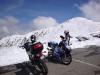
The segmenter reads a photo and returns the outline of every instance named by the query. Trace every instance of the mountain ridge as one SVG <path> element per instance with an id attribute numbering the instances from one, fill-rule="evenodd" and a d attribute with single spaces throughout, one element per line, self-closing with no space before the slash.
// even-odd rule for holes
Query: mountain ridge
<path id="1" fill-rule="evenodd" d="M 25 43 L 26 39 L 30 40 L 29 39 L 29 37 L 33 34 L 35 34 L 36 35 L 38 39 L 36 40 L 44 42 L 53 41 L 60 41 L 60 40 L 59 36 L 61 35 L 65 35 L 63 34 L 64 30 L 69 30 L 70 33 L 72 37 L 82 36 L 91 38 L 93 36 L 89 35 L 100 30 L 100 22 L 95 22 L 91 20 L 89 20 L 85 18 L 79 17 L 75 17 L 77 18 L 73 18 L 66 21 L 56 26 L 48 28 L 43 29 L 30 32 L 24 35 L 13 35 L 9 37 L 6 37 L 0 40 L 0 45 L 1 47 L 4 46 L 2 47 L 7 46 L 14 46 L 23 45 L 21 44 Z"/>

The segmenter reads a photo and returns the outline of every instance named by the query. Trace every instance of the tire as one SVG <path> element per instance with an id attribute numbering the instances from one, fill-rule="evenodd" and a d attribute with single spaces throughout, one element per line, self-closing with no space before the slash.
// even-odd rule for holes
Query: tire
<path id="1" fill-rule="evenodd" d="M 61 59 L 63 64 L 65 65 L 69 65 L 72 61 L 72 57 L 70 53 L 66 55 L 65 53 L 64 53 Z"/>
<path id="2" fill-rule="evenodd" d="M 39 60 L 37 63 L 37 65 L 43 75 L 47 75 L 48 73 L 48 69 L 46 65 L 43 60 Z"/>

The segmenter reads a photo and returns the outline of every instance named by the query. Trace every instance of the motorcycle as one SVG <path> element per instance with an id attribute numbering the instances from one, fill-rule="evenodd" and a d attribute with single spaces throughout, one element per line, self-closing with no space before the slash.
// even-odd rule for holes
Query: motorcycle
<path id="1" fill-rule="evenodd" d="M 60 59 L 59 60 L 62 64 L 69 65 L 72 61 L 71 51 L 72 51 L 70 47 L 70 49 L 66 48 L 66 50 L 64 49 L 62 49 L 62 52 L 60 54 Z M 47 56 L 48 60 L 49 61 L 57 62 L 57 56 L 55 56 L 54 52 L 55 48 L 58 48 L 58 44 L 57 43 L 53 44 L 52 45 L 52 41 L 51 43 L 50 41 L 48 46 L 50 47 L 46 49 L 48 49 L 48 58 Z"/>
<path id="2" fill-rule="evenodd" d="M 25 66 L 29 69 L 26 70 L 30 72 L 28 73 L 31 73 L 33 75 L 37 75 L 37 73 L 38 73 L 42 74 L 41 73 L 44 75 L 47 75 L 48 73 L 48 69 L 45 62 L 42 58 L 43 54 L 42 49 L 43 51 L 43 47 L 42 43 L 38 42 L 30 46 L 32 50 L 30 51 L 32 52 L 26 51 L 30 53 L 29 54 L 28 53 L 30 61 L 28 63 L 24 63 L 24 68 Z M 24 46 L 24 48 L 25 48 L 25 47 Z M 38 75 L 39 75 L 40 74 L 38 74 Z"/>

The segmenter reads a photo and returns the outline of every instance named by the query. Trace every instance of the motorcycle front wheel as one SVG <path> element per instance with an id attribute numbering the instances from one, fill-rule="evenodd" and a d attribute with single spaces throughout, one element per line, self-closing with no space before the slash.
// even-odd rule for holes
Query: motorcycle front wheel
<path id="1" fill-rule="evenodd" d="M 68 54 L 66 54 L 64 53 L 61 59 L 63 64 L 65 65 L 69 65 L 72 61 L 72 57 L 70 53 Z"/>
<path id="2" fill-rule="evenodd" d="M 36 61 L 36 64 L 38 68 L 43 75 L 47 75 L 48 73 L 48 69 L 46 63 L 42 60 L 40 58 L 40 61 L 39 59 L 37 63 Z"/>

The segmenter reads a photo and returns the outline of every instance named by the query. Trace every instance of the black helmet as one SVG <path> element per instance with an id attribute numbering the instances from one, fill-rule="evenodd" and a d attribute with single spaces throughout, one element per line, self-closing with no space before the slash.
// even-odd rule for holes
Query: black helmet
<path id="1" fill-rule="evenodd" d="M 36 36 L 35 35 L 31 35 L 31 37 L 30 38 L 32 43 L 36 42 Z"/>

